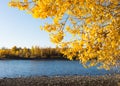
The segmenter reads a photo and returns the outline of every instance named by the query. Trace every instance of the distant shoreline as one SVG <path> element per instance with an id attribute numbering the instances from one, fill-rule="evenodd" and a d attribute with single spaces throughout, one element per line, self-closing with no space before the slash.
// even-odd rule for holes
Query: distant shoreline
<path id="1" fill-rule="evenodd" d="M 66 58 L 64 58 L 60 57 L 62 58 L 58 57 L 54 58 L 55 57 L 51 58 L 39 58 L 41 57 L 34 58 L 30 58 L 18 57 L 11 57 L 13 58 L 8 57 L 6 58 L 5 56 L 4 58 L 0 58 L 0 60 L 70 60 Z"/>
<path id="2" fill-rule="evenodd" d="M 0 86 L 120 86 L 120 74 L 114 74 L 116 75 L 112 75 L 98 76 L 76 76 L 78 75 L 74 76 L 58 76 L 50 77 L 46 76 L 36 77 L 31 77 L 21 78 L 23 77 L 17 78 L 6 78 L 0 79 Z"/>
<path id="3" fill-rule="evenodd" d="M 63 61 L 61 60 L 71 61 L 67 59 L 0 59 L 0 61 L 5 60 L 36 60 L 40 61 L 45 60 L 57 60 L 60 61 L 58 60 Z M 74 60 L 72 61 L 76 61 L 78 60 Z"/>

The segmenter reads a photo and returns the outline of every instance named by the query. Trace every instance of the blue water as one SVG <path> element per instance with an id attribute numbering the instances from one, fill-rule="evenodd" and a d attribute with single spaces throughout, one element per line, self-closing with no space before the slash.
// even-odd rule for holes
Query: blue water
<path id="1" fill-rule="evenodd" d="M 6 77 L 10 78 L 17 77 L 21 77 L 38 76 L 56 76 L 73 75 L 99 75 L 110 74 L 115 72 L 120 73 L 120 72 L 118 72 L 116 68 L 113 69 L 109 71 L 103 69 L 99 70 L 95 67 L 92 67 L 87 69 L 82 66 L 79 62 L 80 61 L 74 61 L 58 60 L 41 60 L 43 61 L 39 60 L 0 60 L 0 78 Z"/>

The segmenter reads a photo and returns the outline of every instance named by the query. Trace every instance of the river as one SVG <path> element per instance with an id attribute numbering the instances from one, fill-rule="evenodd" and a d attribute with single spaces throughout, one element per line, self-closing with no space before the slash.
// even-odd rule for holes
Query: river
<path id="1" fill-rule="evenodd" d="M 113 69 L 108 71 L 103 69 L 99 70 L 95 67 L 87 68 L 87 69 L 82 66 L 79 61 L 75 61 L 59 60 L 0 60 L 0 78 L 4 78 L 5 77 L 10 78 L 21 77 L 38 76 L 57 76 L 74 75 L 102 75 L 116 73 L 120 73 L 120 71 L 117 71 L 119 70 L 115 68 Z"/>

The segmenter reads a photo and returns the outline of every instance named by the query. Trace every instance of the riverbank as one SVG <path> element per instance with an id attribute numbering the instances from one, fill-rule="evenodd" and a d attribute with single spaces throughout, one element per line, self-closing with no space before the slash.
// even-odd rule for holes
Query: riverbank
<path id="1" fill-rule="evenodd" d="M 15 58 L 0 58 L 0 61 L 5 60 L 64 60 L 71 61 L 69 59 L 65 58 L 56 58 L 58 57 L 54 58 L 55 57 L 49 58 L 25 58 L 19 57 L 21 58 L 17 57 Z M 77 61 L 76 59 L 75 61 Z"/>
<path id="2" fill-rule="evenodd" d="M 18 78 L 6 78 L 0 79 L 0 86 L 120 86 L 120 74 L 115 74 L 117 75 L 113 75 L 97 76 L 59 76 L 49 77 L 45 76 L 39 77 L 34 77 Z"/>

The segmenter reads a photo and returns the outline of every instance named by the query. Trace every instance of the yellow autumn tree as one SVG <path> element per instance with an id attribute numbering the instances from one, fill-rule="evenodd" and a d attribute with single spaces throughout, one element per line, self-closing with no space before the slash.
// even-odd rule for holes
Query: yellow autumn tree
<path id="1" fill-rule="evenodd" d="M 8 6 L 15 7 L 21 10 L 25 10 L 31 14 L 34 18 L 40 18 L 42 19 L 51 18 L 53 21 L 49 23 L 48 21 L 44 26 L 41 26 L 41 29 L 47 31 L 50 35 L 50 40 L 54 43 L 61 48 L 61 53 L 62 53 L 70 59 L 76 58 L 77 59 L 86 67 L 94 66 L 95 65 L 100 64 L 99 68 L 103 68 L 108 69 L 112 66 L 114 66 L 120 59 L 120 0 L 31 0 L 33 1 L 25 0 L 11 0 L 11 1 Z"/>

